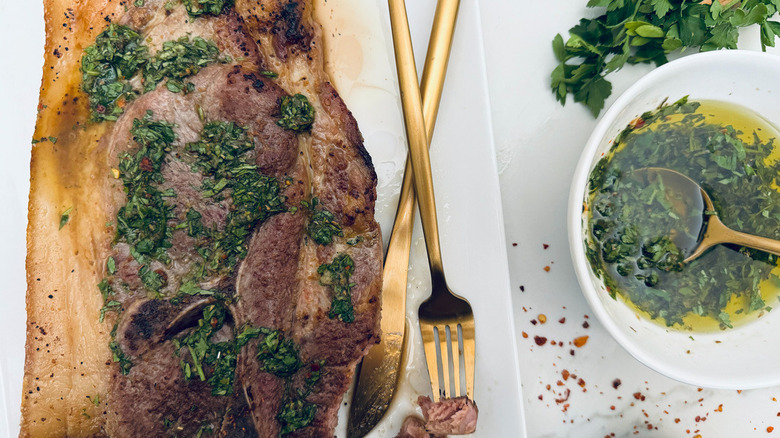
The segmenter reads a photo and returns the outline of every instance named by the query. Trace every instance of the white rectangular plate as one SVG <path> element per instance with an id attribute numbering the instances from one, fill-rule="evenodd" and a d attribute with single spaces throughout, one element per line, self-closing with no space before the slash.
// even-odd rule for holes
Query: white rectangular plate
<path id="1" fill-rule="evenodd" d="M 476 400 L 481 412 L 476 437 L 525 436 L 501 204 L 493 141 L 478 0 L 462 0 L 452 54 L 431 151 L 445 267 L 450 287 L 471 302 L 476 318 Z M 0 216 L 0 277 L 5 285 L 0 319 L 0 436 L 17 437 L 24 357 L 25 321 L 25 234 L 29 177 L 29 150 L 35 119 L 43 44 L 42 2 L 1 2 L 0 7 L 0 40 L 15 42 L 0 46 L 4 66 L 0 71 L 0 130 L 4 137 L 0 167 L 0 204 L 6 212 Z M 323 33 L 332 80 L 358 121 L 379 178 L 377 214 L 387 241 L 392 224 L 406 153 L 406 147 L 387 8 L 383 0 L 318 0 L 318 15 L 326 25 Z M 413 245 L 409 279 L 410 291 L 407 314 L 411 324 L 412 346 L 402 385 L 388 415 L 370 437 L 394 437 L 406 415 L 420 412 L 416 405 L 417 395 L 430 393 L 416 316 L 418 307 L 430 290 L 425 247 L 418 227 Z M 419 70 L 423 64 L 436 1 L 414 0 L 407 3 Z M 347 408 L 343 406 L 337 437 L 344 437 Z"/>

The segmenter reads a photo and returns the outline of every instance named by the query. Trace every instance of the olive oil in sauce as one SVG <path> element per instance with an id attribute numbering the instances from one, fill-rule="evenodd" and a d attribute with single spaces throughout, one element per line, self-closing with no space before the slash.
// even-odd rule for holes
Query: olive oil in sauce
<path id="1" fill-rule="evenodd" d="M 775 304 L 780 290 L 778 258 L 763 252 L 720 244 L 689 263 L 681 263 L 698 236 L 696 221 L 686 221 L 686 214 L 701 215 L 704 208 L 685 206 L 677 195 L 671 195 L 664 181 L 639 181 L 634 170 L 650 167 L 670 168 L 688 176 L 708 191 L 723 223 L 735 229 L 772 238 L 780 238 L 780 194 L 774 179 L 780 173 L 779 152 L 775 146 L 780 134 L 770 123 L 750 110 L 728 103 L 712 101 L 690 102 L 682 99 L 655 112 L 645 113 L 616 138 L 612 149 L 591 173 L 588 208 L 590 237 L 588 257 L 595 272 L 602 276 L 609 291 L 639 314 L 659 324 L 682 330 L 711 331 L 742 325 L 761 316 Z"/>

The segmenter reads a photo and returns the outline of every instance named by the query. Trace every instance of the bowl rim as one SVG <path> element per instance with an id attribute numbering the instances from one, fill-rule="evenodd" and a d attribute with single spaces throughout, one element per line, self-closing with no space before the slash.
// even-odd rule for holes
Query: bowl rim
<path id="1" fill-rule="evenodd" d="M 692 67 L 704 64 L 718 63 L 725 59 L 754 67 L 759 64 L 773 63 L 776 67 L 780 66 L 780 57 L 762 52 L 742 50 L 724 50 L 720 51 L 698 53 L 682 57 L 656 68 L 643 76 L 618 97 L 597 122 L 581 153 L 572 177 L 568 202 L 567 223 L 570 252 L 576 276 L 582 292 L 592 311 L 601 323 L 622 348 L 641 363 L 658 372 L 677 381 L 698 386 L 719 389 L 752 389 L 780 385 L 780 369 L 773 374 L 749 375 L 730 375 L 728 380 L 699 375 L 674 366 L 667 361 L 656 357 L 640 347 L 626 335 L 601 302 L 597 288 L 592 284 L 590 263 L 586 259 L 583 242 L 583 226 L 582 215 L 583 201 L 591 169 L 597 160 L 595 154 L 618 115 L 639 95 L 647 89 L 648 85 Z M 698 333 L 697 337 L 705 337 L 708 333 Z"/>

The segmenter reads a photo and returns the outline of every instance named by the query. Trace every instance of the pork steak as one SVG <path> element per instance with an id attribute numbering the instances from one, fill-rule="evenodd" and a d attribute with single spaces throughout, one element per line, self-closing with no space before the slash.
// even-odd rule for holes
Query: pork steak
<path id="1" fill-rule="evenodd" d="M 376 175 L 355 120 L 324 73 L 319 25 L 312 20 L 312 1 L 266 0 L 144 0 L 114 4 L 109 0 L 90 0 L 68 8 L 65 1 L 46 2 L 48 41 L 68 40 L 79 56 L 47 57 L 65 85 L 42 88 L 42 102 L 57 102 L 58 112 L 39 114 L 38 129 L 71 130 L 57 143 L 38 145 L 33 149 L 28 265 L 31 284 L 28 294 L 28 334 L 22 436 L 261 436 L 333 437 L 340 402 L 351 381 L 356 364 L 378 338 L 382 260 L 381 234 L 374 217 Z M 52 207 L 63 202 L 72 203 L 73 222 L 62 218 L 59 230 L 46 225 Z M 62 11 L 65 21 L 61 30 L 54 25 Z M 56 287 L 58 300 L 42 297 Z"/>

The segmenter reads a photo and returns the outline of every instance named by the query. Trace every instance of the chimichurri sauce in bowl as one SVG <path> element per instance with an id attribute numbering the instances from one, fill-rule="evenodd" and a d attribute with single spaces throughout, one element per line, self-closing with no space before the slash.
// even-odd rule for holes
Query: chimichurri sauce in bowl
<path id="1" fill-rule="evenodd" d="M 654 178 L 646 178 L 641 169 L 659 167 L 675 170 L 694 180 L 709 193 L 720 219 L 733 229 L 776 239 L 780 237 L 780 195 L 776 179 L 780 173 L 779 152 L 776 148 L 780 133 L 760 116 L 740 106 L 714 101 L 689 101 L 685 98 L 638 117 L 616 137 L 610 150 L 598 163 L 590 174 L 586 205 L 588 220 L 587 257 L 595 274 L 602 278 L 611 296 L 622 299 L 639 313 L 660 324 L 682 330 L 709 331 L 728 328 L 749 321 L 770 309 L 780 290 L 778 257 L 761 251 L 730 245 L 717 245 L 689 263 L 682 262 L 695 246 L 706 211 L 701 204 L 691 205 L 693 197 L 671 191 L 672 182 Z"/>

